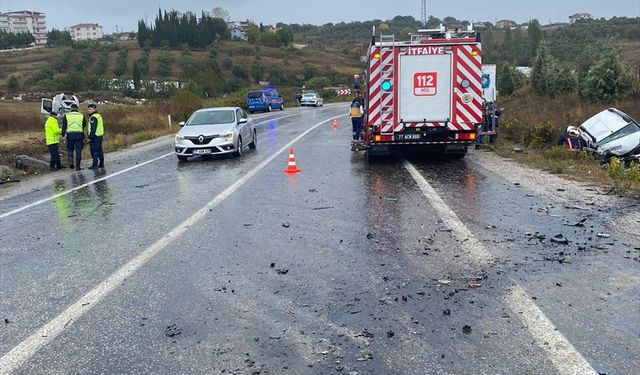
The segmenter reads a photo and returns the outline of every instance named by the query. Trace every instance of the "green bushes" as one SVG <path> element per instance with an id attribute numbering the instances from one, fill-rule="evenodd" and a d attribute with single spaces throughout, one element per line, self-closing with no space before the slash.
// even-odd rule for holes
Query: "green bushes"
<path id="1" fill-rule="evenodd" d="M 607 173 L 613 181 L 613 187 L 616 192 L 621 193 L 626 193 L 630 191 L 634 191 L 640 190 L 640 163 L 634 162 L 627 166 L 626 167 L 625 163 L 616 157 L 612 157 L 609 164 L 606 168 Z"/>
<path id="2" fill-rule="evenodd" d="M 108 61 L 108 55 L 109 51 L 106 49 L 102 49 L 98 57 L 94 70 L 95 74 L 101 76 L 105 74 L 107 69 Z"/>
<path id="3" fill-rule="evenodd" d="M 184 90 L 179 90 L 169 98 L 170 109 L 170 113 L 174 118 L 179 119 L 186 119 L 196 110 L 202 108 L 203 104 L 201 97 L 191 92 Z"/>
<path id="4" fill-rule="evenodd" d="M 116 61 L 116 66 L 114 70 L 114 74 L 118 77 L 122 77 L 123 75 L 127 73 L 127 62 L 128 48 L 124 47 L 119 51 Z"/>
<path id="5" fill-rule="evenodd" d="M 526 81 L 526 77 L 521 73 L 516 70 L 511 64 L 506 63 L 501 65 L 498 69 L 497 74 L 497 88 L 501 95 L 511 95 L 518 89 L 524 85 Z"/>
<path id="6" fill-rule="evenodd" d="M 554 135 L 556 126 L 548 121 L 541 124 L 536 125 L 528 129 L 528 134 L 525 139 L 527 146 L 535 148 L 540 148 L 545 147 L 554 142 Z"/>
<path id="7" fill-rule="evenodd" d="M 321 76 L 317 76 L 310 79 L 306 82 L 305 86 L 310 89 L 319 90 L 325 87 L 331 86 L 332 82 L 326 77 Z"/>
<path id="8" fill-rule="evenodd" d="M 531 84 L 534 90 L 537 95 L 554 97 L 575 91 L 577 87 L 577 79 L 571 69 L 567 66 L 559 63 L 557 59 L 550 54 L 547 43 L 542 43 L 539 48 L 532 71 L 531 80 Z"/>
<path id="9" fill-rule="evenodd" d="M 593 102 L 609 102 L 622 99 L 628 96 L 632 88 L 632 78 L 629 67 L 621 60 L 622 49 L 614 47 L 609 50 L 588 72 L 581 84 L 581 93 L 583 97 Z"/>
<path id="10" fill-rule="evenodd" d="M 160 54 L 158 61 L 158 66 L 156 72 L 157 75 L 161 77 L 167 77 L 171 75 L 171 64 L 173 63 L 174 59 L 173 55 L 172 55 L 171 51 L 167 50 L 163 50 Z"/>

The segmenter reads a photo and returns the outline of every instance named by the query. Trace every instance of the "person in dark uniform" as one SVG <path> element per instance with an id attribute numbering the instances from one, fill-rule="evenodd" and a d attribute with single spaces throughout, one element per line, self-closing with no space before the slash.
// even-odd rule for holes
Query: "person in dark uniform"
<path id="1" fill-rule="evenodd" d="M 104 126 L 102 116 L 97 111 L 95 102 L 88 105 L 88 112 L 90 117 L 89 124 L 88 138 L 90 143 L 90 150 L 92 158 L 92 165 L 88 168 L 91 169 L 104 168 L 104 154 L 102 144 L 103 144 Z"/>
<path id="2" fill-rule="evenodd" d="M 71 106 L 71 112 L 69 112 L 63 117 L 62 136 L 66 138 L 68 156 L 69 166 L 70 169 L 74 169 L 74 160 L 73 155 L 75 151 L 75 170 L 81 170 L 81 157 L 83 146 L 86 140 L 84 131 L 87 125 L 86 120 L 83 114 L 78 112 L 78 105 L 74 103 Z"/>

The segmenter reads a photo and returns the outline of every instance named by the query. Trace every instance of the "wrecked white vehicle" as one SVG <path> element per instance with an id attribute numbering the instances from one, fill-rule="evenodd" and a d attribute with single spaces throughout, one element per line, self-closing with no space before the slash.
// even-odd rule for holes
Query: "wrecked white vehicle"
<path id="1" fill-rule="evenodd" d="M 590 152 L 604 162 L 608 162 L 611 157 L 615 156 L 625 161 L 640 160 L 640 126 L 634 119 L 622 112 L 614 108 L 610 108 L 597 114 L 586 121 L 579 126 L 580 134 L 586 146 L 583 150 Z"/>

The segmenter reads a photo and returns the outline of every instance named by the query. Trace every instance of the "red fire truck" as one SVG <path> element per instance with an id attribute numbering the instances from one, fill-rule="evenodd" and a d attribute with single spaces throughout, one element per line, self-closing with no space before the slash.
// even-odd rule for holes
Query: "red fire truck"
<path id="1" fill-rule="evenodd" d="M 353 144 L 353 150 L 366 150 L 368 156 L 387 155 L 393 147 L 422 147 L 439 153 L 461 158 L 466 154 L 467 147 L 476 141 L 476 126 L 482 122 L 482 72 L 480 36 L 472 31 L 447 31 L 441 27 L 433 30 L 420 30 L 407 41 L 396 41 L 394 35 L 382 35 L 376 42 L 375 29 L 368 52 L 368 61 L 366 74 L 364 134 L 364 140 Z"/>

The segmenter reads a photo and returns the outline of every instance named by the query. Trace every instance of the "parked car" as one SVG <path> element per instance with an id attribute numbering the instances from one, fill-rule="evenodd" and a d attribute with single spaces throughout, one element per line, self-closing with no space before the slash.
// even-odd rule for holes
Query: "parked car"
<path id="1" fill-rule="evenodd" d="M 321 96 L 317 93 L 315 92 L 308 92 L 303 94 L 300 102 L 302 107 L 303 106 L 313 106 L 317 107 L 319 106 L 323 106 L 323 100 Z"/>
<path id="2" fill-rule="evenodd" d="M 246 102 L 247 110 L 251 113 L 258 111 L 264 111 L 268 112 L 275 109 L 284 110 L 284 101 L 281 95 L 275 89 L 270 88 L 262 90 L 248 92 L 246 96 Z"/>
<path id="3" fill-rule="evenodd" d="M 621 111 L 614 108 L 610 108 L 597 114 L 581 124 L 579 128 L 581 137 L 586 145 L 584 149 L 593 153 L 603 161 L 608 161 L 612 156 L 616 156 L 624 160 L 636 159 L 640 158 L 640 125 L 633 119 Z"/>
<path id="4" fill-rule="evenodd" d="M 186 122 L 180 122 L 181 130 L 175 135 L 175 151 L 179 160 L 184 161 L 193 156 L 199 155 L 204 156 L 232 153 L 236 156 L 241 156 L 245 147 L 255 149 L 257 145 L 257 137 L 253 119 L 250 118 L 244 109 L 237 107 L 221 107 L 201 109 L 193 113 Z"/>

